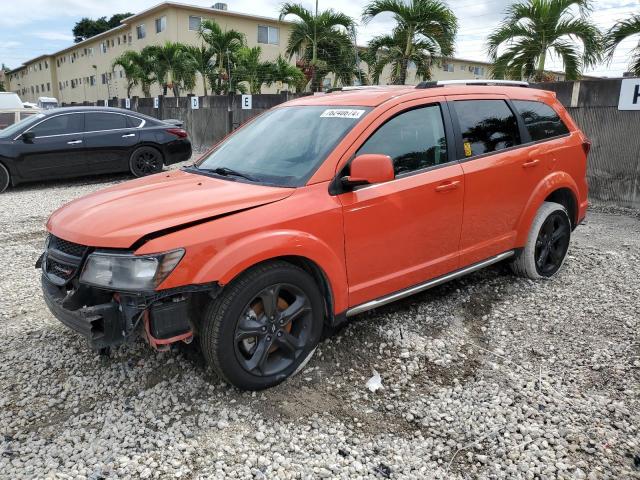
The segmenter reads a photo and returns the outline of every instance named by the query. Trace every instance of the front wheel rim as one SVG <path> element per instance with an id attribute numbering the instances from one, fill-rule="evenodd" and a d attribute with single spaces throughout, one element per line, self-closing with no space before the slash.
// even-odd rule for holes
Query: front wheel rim
<path id="1" fill-rule="evenodd" d="M 138 154 L 135 159 L 134 165 L 136 172 L 140 175 L 147 175 L 156 172 L 158 168 L 158 156 L 154 153 L 149 151 L 145 151 Z"/>
<path id="2" fill-rule="evenodd" d="M 313 316 L 309 297 L 299 288 L 291 284 L 279 283 L 270 286 L 259 292 L 243 309 L 239 319 L 237 320 L 234 335 L 234 348 L 237 360 L 243 369 L 250 374 L 261 377 L 283 374 L 301 359 L 311 340 Z"/>
<path id="3" fill-rule="evenodd" d="M 557 272 L 561 266 L 569 246 L 570 234 L 570 225 L 566 216 L 561 212 L 554 212 L 546 218 L 540 229 L 536 242 L 534 256 L 536 268 L 539 274 L 545 276 L 550 276 Z"/>

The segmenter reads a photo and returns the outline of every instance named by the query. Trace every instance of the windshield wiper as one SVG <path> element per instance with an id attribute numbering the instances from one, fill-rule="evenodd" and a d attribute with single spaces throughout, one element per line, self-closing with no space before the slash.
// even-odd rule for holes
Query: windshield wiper
<path id="1" fill-rule="evenodd" d="M 227 167 L 218 167 L 213 169 L 196 167 L 200 170 L 211 172 L 223 176 L 231 176 L 240 177 L 253 182 L 258 182 L 258 179 L 243 173 L 237 171 Z"/>

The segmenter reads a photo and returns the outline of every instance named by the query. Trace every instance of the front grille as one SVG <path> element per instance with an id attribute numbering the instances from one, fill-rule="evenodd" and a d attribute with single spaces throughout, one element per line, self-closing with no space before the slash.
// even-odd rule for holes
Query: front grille
<path id="1" fill-rule="evenodd" d="M 65 285 L 77 275 L 88 247 L 64 240 L 53 235 L 50 235 L 43 264 L 45 273 L 51 282 L 60 286 Z"/>
<path id="2" fill-rule="evenodd" d="M 53 235 L 49 235 L 49 249 L 55 249 L 63 253 L 76 257 L 82 258 L 88 247 L 67 241 Z"/>

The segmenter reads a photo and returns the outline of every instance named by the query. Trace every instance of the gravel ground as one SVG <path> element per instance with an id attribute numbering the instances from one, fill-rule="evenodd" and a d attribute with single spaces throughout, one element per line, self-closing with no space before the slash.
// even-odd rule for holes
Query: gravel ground
<path id="1" fill-rule="evenodd" d="M 305 371 L 283 385 L 261 393 L 243 393 L 225 385 L 204 367 L 200 353 L 186 346 L 166 353 L 153 353 L 142 341 L 120 348 L 109 359 L 92 353 L 84 341 L 53 318 L 43 303 L 39 289 L 39 273 L 33 266 L 43 246 L 45 219 L 58 205 L 126 177 L 104 177 L 18 187 L 0 196 L 0 260 L 10 274 L 0 277 L 0 328 L 4 340 L 0 352 L 0 478 L 377 478 L 640 478 L 640 362 L 639 319 L 640 224 L 638 212 L 596 208 L 576 232 L 566 265 L 555 280 L 536 282 L 514 278 L 500 265 L 359 317 L 333 337 L 323 342 Z M 383 389 L 372 394 L 365 386 L 374 369 L 382 376 Z"/>

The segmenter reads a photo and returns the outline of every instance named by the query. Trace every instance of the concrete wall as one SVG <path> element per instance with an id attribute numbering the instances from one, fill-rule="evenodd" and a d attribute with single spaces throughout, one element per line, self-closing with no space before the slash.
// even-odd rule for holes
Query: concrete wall
<path id="1" fill-rule="evenodd" d="M 227 95 L 199 97 L 199 109 L 195 110 L 190 108 L 190 97 L 159 97 L 159 108 L 154 108 L 154 98 L 132 98 L 130 104 L 131 110 L 160 119 L 177 119 L 184 122 L 184 128 L 189 132 L 194 150 L 199 152 L 207 149 L 222 139 L 231 130 L 230 121 L 234 129 L 241 125 L 255 116 L 277 105 L 300 96 L 284 92 L 280 94 L 261 94 L 252 96 L 252 109 L 246 110 L 241 109 L 241 95 L 235 95 L 231 100 Z M 126 108 L 125 99 L 113 99 L 108 102 L 110 107 Z M 96 105 L 96 102 L 85 102 L 81 104 L 66 104 L 69 105 Z M 104 106 L 104 101 L 98 101 L 97 106 Z M 232 118 L 229 114 L 229 106 L 231 102 Z"/>
<path id="2" fill-rule="evenodd" d="M 588 166 L 588 177 L 591 199 L 626 207 L 640 208 L 640 111 L 619 111 L 618 107 L 621 79 L 603 79 L 574 82 L 557 82 L 540 84 L 536 87 L 556 92 L 557 97 L 592 142 Z"/>

